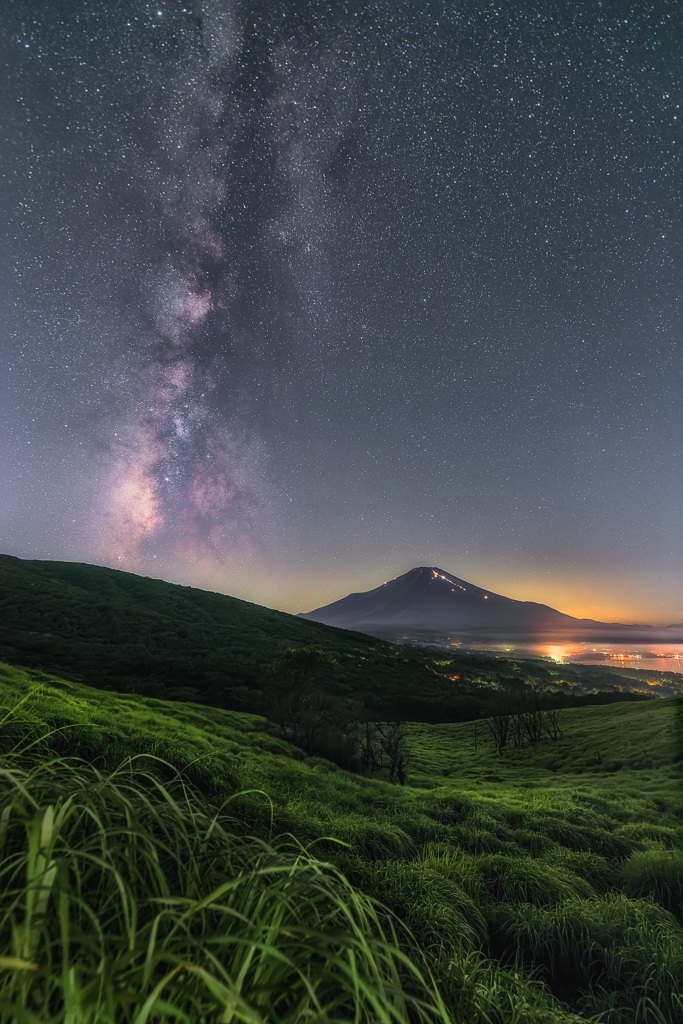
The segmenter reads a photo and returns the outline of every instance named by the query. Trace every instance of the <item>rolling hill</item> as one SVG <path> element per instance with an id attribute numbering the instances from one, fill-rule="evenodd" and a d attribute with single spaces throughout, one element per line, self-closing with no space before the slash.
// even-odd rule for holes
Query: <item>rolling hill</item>
<path id="1" fill-rule="evenodd" d="M 11 556 L 0 556 L 0 658 L 25 666 L 41 668 L 95 687 L 258 713 L 267 709 L 270 664 L 289 647 L 319 646 L 331 653 L 338 669 L 328 691 L 361 704 L 370 715 L 425 721 L 458 721 L 479 716 L 501 690 L 530 678 L 562 691 L 567 702 L 596 691 L 649 690 L 637 673 L 593 666 L 556 666 L 551 664 L 400 645 L 366 635 L 313 622 L 221 594 L 207 592 L 104 567 L 78 563 L 21 560 Z"/>
<path id="2" fill-rule="evenodd" d="M 383 777 L 354 775 L 291 747 L 273 735 L 263 720 L 243 713 L 102 692 L 32 670 L 0 664 L 4 709 L 0 757 L 5 885 L 1 887 L 3 981 L 0 1018 L 18 1023 L 111 1022 L 229 1019 L 243 1023 L 310 1020 L 431 1024 L 683 1024 L 683 900 L 680 803 L 680 703 L 672 700 L 560 711 L 564 737 L 497 755 L 490 743 L 474 742 L 476 723 L 410 726 L 411 768 L 406 786 L 393 786 Z"/>

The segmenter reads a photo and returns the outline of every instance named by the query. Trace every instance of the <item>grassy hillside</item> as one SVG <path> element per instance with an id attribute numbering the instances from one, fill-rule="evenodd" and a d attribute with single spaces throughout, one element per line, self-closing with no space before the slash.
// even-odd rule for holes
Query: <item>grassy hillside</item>
<path id="1" fill-rule="evenodd" d="M 340 666 L 339 686 L 350 695 L 360 694 L 380 710 L 388 702 L 407 716 L 419 702 L 438 708 L 454 698 L 452 682 L 430 664 L 432 655 L 354 633 L 334 629 L 222 595 L 167 583 L 101 567 L 69 563 L 23 561 L 5 556 L 0 557 L 0 655 L 21 664 L 45 667 L 94 686 L 202 702 L 253 711 L 261 708 L 265 671 L 269 662 L 289 646 L 321 645 L 333 653 Z M 373 680 L 368 694 L 367 679 Z"/>
<path id="2" fill-rule="evenodd" d="M 412 725 L 412 764 L 408 787 L 348 774 L 323 760 L 311 759 L 270 735 L 258 717 L 223 710 L 96 691 L 40 673 L 5 666 L 0 674 L 5 706 L 15 708 L 0 728 L 4 758 L 0 840 L 4 843 L 0 1007 L 5 1019 L 59 1021 L 65 999 L 89 1009 L 73 1020 L 389 1021 L 448 1020 L 490 1024 L 559 1024 L 600 1019 L 601 1024 L 676 1024 L 683 1021 L 683 877 L 679 706 L 672 701 L 562 710 L 563 739 L 498 755 L 486 744 L 475 745 L 472 724 Z M 166 764 L 139 758 L 125 770 L 114 771 L 129 754 L 154 755 Z M 87 759 L 81 769 L 62 761 L 73 753 Z M 270 898 L 274 877 L 291 879 Z M 172 766 L 187 769 L 181 790 Z M 391 908 L 399 919 L 388 918 L 372 900 Z M 11 1016 L 23 1004 L 34 1016 Z M 276 991 L 292 993 L 277 1004 Z"/>
<path id="3" fill-rule="evenodd" d="M 429 651 L 385 642 L 360 634 L 334 629 L 232 598 L 101 567 L 71 563 L 26 561 L 0 555 L 0 657 L 17 664 L 45 668 L 92 686 L 254 712 L 265 710 L 266 666 L 289 646 L 322 645 L 334 655 L 340 671 L 330 688 L 363 704 L 375 716 L 427 721 L 459 721 L 476 717 L 491 704 L 497 692 L 528 677 L 580 694 L 592 690 L 639 686 L 638 681 L 602 667 L 563 666 L 560 675 L 553 665 Z"/>

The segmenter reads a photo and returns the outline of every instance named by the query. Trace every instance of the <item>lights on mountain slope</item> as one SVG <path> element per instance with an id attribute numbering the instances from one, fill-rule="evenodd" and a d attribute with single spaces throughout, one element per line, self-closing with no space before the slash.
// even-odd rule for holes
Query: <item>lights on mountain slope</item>
<path id="1" fill-rule="evenodd" d="M 453 593 L 455 587 L 466 593 L 466 588 L 462 586 L 454 580 L 450 579 L 442 574 L 437 573 L 436 571 L 432 570 L 432 579 L 440 579 L 448 583 L 451 587 Z"/>

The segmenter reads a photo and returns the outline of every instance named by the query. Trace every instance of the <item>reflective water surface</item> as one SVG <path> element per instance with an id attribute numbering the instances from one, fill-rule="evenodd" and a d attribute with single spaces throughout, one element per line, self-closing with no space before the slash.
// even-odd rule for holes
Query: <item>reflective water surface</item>
<path id="1" fill-rule="evenodd" d="M 520 657 L 542 658 L 551 660 L 560 664 L 571 663 L 612 665 L 616 667 L 662 671 L 683 672 L 683 644 L 614 643 L 567 641 L 534 643 L 514 641 L 467 640 L 461 643 L 455 641 L 452 645 L 475 651 L 488 651 Z"/>

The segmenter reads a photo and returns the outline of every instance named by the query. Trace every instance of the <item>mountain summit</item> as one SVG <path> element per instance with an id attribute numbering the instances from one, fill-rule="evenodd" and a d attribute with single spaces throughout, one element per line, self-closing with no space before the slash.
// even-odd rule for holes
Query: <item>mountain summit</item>
<path id="1" fill-rule="evenodd" d="M 643 634 L 643 638 L 653 639 L 661 630 L 646 626 L 629 626 L 617 623 L 603 623 L 588 619 L 578 619 L 539 603 L 514 600 L 483 589 L 434 566 L 422 566 L 414 569 L 368 592 L 351 594 L 340 600 L 302 615 L 303 618 L 343 628 L 384 635 L 413 631 L 425 634 L 500 632 L 529 635 L 550 634 L 557 638 L 584 635 L 589 638 Z"/>

